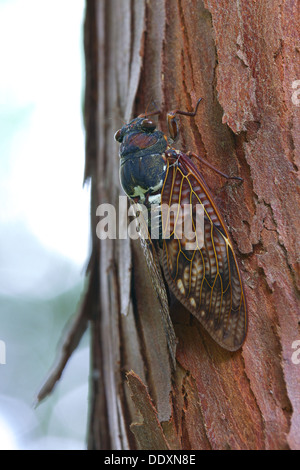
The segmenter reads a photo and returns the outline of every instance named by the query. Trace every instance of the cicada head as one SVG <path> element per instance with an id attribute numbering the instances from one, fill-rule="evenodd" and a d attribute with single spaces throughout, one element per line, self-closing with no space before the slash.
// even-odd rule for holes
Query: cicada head
<path id="1" fill-rule="evenodd" d="M 145 117 L 139 117 L 134 119 L 116 132 L 114 137 L 116 141 L 121 144 L 119 154 L 121 159 L 125 159 L 128 155 L 138 157 L 144 153 L 161 153 L 167 148 L 167 138 L 162 132 L 156 129 L 156 125 L 154 121 Z"/>

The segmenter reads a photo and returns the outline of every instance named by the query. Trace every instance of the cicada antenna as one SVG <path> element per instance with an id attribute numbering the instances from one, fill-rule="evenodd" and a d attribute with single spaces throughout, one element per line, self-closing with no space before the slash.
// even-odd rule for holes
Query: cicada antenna
<path id="1" fill-rule="evenodd" d="M 156 100 L 151 99 L 150 101 L 149 99 L 149 104 L 147 105 L 145 113 L 142 114 L 137 117 L 144 117 L 153 116 L 161 114 L 161 110 L 158 107 L 155 101 Z M 156 109 L 154 111 L 148 112 L 150 105 L 153 105 Z"/>

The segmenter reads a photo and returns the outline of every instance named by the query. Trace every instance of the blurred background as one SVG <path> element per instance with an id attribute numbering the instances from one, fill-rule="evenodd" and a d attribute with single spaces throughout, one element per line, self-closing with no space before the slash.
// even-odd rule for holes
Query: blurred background
<path id="1" fill-rule="evenodd" d="M 81 0 L 0 0 L 0 212 L 0 449 L 84 449 L 86 436 L 89 362 L 88 331 L 84 336 L 79 347 L 68 363 L 62 378 L 51 396 L 34 409 L 33 404 L 36 393 L 55 359 L 58 345 L 64 327 L 76 310 L 84 288 L 84 272 L 89 252 L 89 187 L 83 187 L 84 157 L 83 98 L 84 80 L 83 29 L 85 1 Z"/>

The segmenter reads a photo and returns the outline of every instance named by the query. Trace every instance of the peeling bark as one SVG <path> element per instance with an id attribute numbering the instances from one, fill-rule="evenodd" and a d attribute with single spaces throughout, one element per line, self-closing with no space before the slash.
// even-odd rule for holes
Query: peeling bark
<path id="1" fill-rule="evenodd" d="M 300 449 L 300 365 L 292 362 L 293 342 L 300 339 L 299 292 L 299 221 L 299 188 L 297 177 L 299 162 L 299 108 L 292 101 L 293 81 L 299 79 L 299 12 L 296 1 L 266 0 L 262 2 L 219 0 L 87 0 L 85 31 L 86 81 L 85 119 L 87 135 L 86 154 L 86 177 L 91 179 L 92 189 L 93 269 L 97 272 L 92 325 L 92 359 L 89 449 Z M 181 138 L 177 147 L 198 153 L 223 172 L 243 177 L 244 184 L 225 183 L 220 176 L 206 168 L 201 170 L 216 199 L 231 233 L 244 280 L 249 314 L 249 331 L 244 347 L 236 353 L 227 352 L 214 343 L 185 309 L 171 298 L 169 307 L 163 283 L 156 281 L 165 294 L 163 303 L 158 299 L 138 241 L 120 240 L 98 240 L 96 236 L 96 206 L 107 201 L 117 206 L 120 193 L 118 151 L 113 135 L 123 122 L 143 112 L 153 102 L 163 110 L 159 126 L 166 131 L 165 112 L 175 108 L 191 110 L 200 96 L 204 98 L 196 118 L 181 118 Z M 174 344 L 171 327 L 168 336 L 161 312 L 169 308 L 177 340 L 175 369 L 172 358 Z"/>

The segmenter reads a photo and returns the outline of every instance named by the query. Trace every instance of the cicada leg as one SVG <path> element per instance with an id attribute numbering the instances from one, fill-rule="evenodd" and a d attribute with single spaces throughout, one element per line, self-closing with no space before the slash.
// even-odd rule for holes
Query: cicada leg
<path id="1" fill-rule="evenodd" d="M 194 117 L 196 115 L 198 107 L 202 99 L 203 98 L 200 98 L 197 103 L 195 107 L 194 111 L 190 112 L 179 110 L 178 109 L 168 112 L 167 117 L 167 121 L 169 133 L 171 138 L 173 142 L 178 138 L 179 132 L 178 124 L 176 119 L 176 115 L 178 114 L 186 116 Z"/>
<path id="2" fill-rule="evenodd" d="M 194 153 L 189 151 L 187 154 L 189 157 L 193 157 L 195 158 L 202 163 L 207 166 L 218 174 L 227 179 L 233 179 L 241 181 L 243 181 L 243 178 L 236 176 L 230 176 L 223 173 L 212 165 L 209 162 L 198 155 Z"/>
<path id="3" fill-rule="evenodd" d="M 153 100 L 149 100 L 149 102 L 146 108 L 146 109 L 145 113 L 143 113 L 138 116 L 139 118 L 144 117 L 149 117 L 161 114 L 161 111 L 156 104 L 157 103 Z M 154 105 L 154 110 L 149 112 L 149 109 L 150 105 Z"/>
<path id="4" fill-rule="evenodd" d="M 178 124 L 176 119 L 176 115 L 180 114 L 186 116 L 193 117 L 196 115 L 198 107 L 202 99 L 201 97 L 197 102 L 194 111 L 190 112 L 179 110 L 178 109 L 171 111 L 167 114 L 167 121 L 169 133 L 171 138 L 173 142 L 178 138 L 179 132 Z M 218 174 L 227 179 L 233 179 L 243 181 L 243 178 L 236 176 L 230 176 L 223 173 L 208 162 L 204 159 L 198 155 L 192 152 L 187 152 L 188 157 L 195 157 L 199 161 L 213 170 Z"/>
<path id="5" fill-rule="evenodd" d="M 148 117 L 157 115 L 161 114 L 161 110 L 157 110 L 150 112 L 146 112 L 139 115 L 138 117 L 140 118 L 144 117 Z"/>

